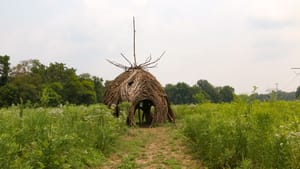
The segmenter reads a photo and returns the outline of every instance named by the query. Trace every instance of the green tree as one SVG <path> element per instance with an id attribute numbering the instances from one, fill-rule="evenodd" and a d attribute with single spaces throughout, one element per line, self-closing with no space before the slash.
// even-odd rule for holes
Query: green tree
<path id="1" fill-rule="evenodd" d="M 10 105 L 13 103 L 19 103 L 21 99 L 25 103 L 30 102 L 36 104 L 41 104 L 45 106 L 55 106 L 61 103 L 82 104 L 90 104 L 98 102 L 102 102 L 104 91 L 103 81 L 101 78 L 93 77 L 86 73 L 78 76 L 75 69 L 69 68 L 64 63 L 51 63 L 47 66 L 43 65 L 37 60 L 26 60 L 21 62 L 12 68 L 9 74 L 9 56 L 0 56 L 0 87 L 1 95 L 0 106 L 6 105 Z M 9 93 L 11 97 L 8 97 Z"/>
<path id="2" fill-rule="evenodd" d="M 54 63 L 50 63 L 48 67 L 46 67 L 44 74 L 44 83 L 46 84 L 50 84 L 54 85 L 55 83 L 63 87 L 61 87 L 54 89 L 55 88 L 51 88 L 62 97 L 62 102 L 66 103 L 79 104 L 80 104 L 79 97 L 82 87 L 79 78 L 76 74 L 76 70 L 72 68 L 68 68 L 65 64 L 56 62 Z M 55 90 L 58 89 L 60 90 Z"/>
<path id="3" fill-rule="evenodd" d="M 105 88 L 103 84 L 103 79 L 95 76 L 94 75 L 92 79 L 93 79 L 95 94 L 96 92 L 96 102 L 99 103 L 103 102 L 103 99 Z"/>
<path id="4" fill-rule="evenodd" d="M 234 88 L 233 88 L 229 86 L 225 86 L 221 88 L 219 93 L 220 99 L 222 102 L 232 102 L 234 98 Z"/>
<path id="5" fill-rule="evenodd" d="M 30 60 L 26 60 L 22 61 L 14 67 L 12 69 L 11 76 L 16 76 L 20 74 L 28 74 L 32 73 L 32 68 L 34 68 L 39 62 L 38 60 L 28 59 Z"/>
<path id="6" fill-rule="evenodd" d="M 297 92 L 287 92 L 279 90 L 275 93 L 277 94 L 277 99 L 280 100 L 295 100 L 296 99 L 296 95 L 294 94 Z"/>
<path id="7" fill-rule="evenodd" d="M 96 93 L 94 89 L 94 84 L 92 80 L 84 79 L 85 80 L 81 80 L 81 88 L 79 92 L 79 102 L 82 104 L 92 104 L 96 102 Z"/>
<path id="8" fill-rule="evenodd" d="M 66 65 L 62 63 L 58 63 L 57 62 L 53 63 L 49 63 L 51 64 L 46 68 L 45 73 L 45 82 L 49 83 L 50 82 L 61 82 L 64 86 L 64 84 L 68 83 L 69 80 L 78 79 L 77 74 L 76 76 L 76 71 L 75 69 L 66 67 Z"/>
<path id="9" fill-rule="evenodd" d="M 299 99 L 300 99 L 300 86 L 299 86 L 296 91 L 296 98 Z"/>
<path id="10" fill-rule="evenodd" d="M 24 75 L 19 75 L 14 77 L 11 83 L 15 86 L 16 86 L 18 90 L 16 91 L 18 92 L 17 97 L 22 99 L 25 103 L 29 101 L 33 103 L 35 103 L 39 101 L 39 94 L 40 92 L 39 87 L 39 83 L 35 82 L 34 81 L 33 83 L 34 79 L 28 75 Z"/>
<path id="11" fill-rule="evenodd" d="M 206 103 L 210 101 L 206 96 L 204 93 L 204 92 L 201 91 L 196 93 L 193 95 L 193 97 L 197 102 L 198 103 L 202 104 L 200 103 Z"/>
<path id="12" fill-rule="evenodd" d="M 68 78 L 69 79 L 68 81 L 63 83 L 63 100 L 66 102 L 74 104 L 80 104 L 79 98 L 81 90 L 82 90 L 82 86 L 80 81 L 78 77 L 77 76 L 73 76 Z"/>
<path id="13" fill-rule="evenodd" d="M 38 61 L 36 60 L 27 60 L 22 62 L 16 66 L 12 68 L 11 77 L 11 81 L 9 82 L 16 86 L 18 90 L 17 95 L 19 101 L 20 97 L 26 104 L 28 102 L 35 103 L 39 102 L 42 88 L 42 76 L 36 73 L 32 73 L 32 69 Z"/>
<path id="14" fill-rule="evenodd" d="M 6 106 L 7 107 L 12 105 L 13 104 L 19 103 L 18 102 L 18 90 L 17 86 L 14 85 L 10 83 L 8 83 L 5 85 L 0 87 L 0 107 Z"/>
<path id="15" fill-rule="evenodd" d="M 235 95 L 234 100 L 234 101 L 239 102 L 245 102 L 245 103 L 249 100 L 249 96 L 246 94 L 238 94 L 240 95 Z"/>
<path id="16" fill-rule="evenodd" d="M 180 82 L 175 85 L 169 84 L 168 83 L 165 87 L 165 90 L 171 103 L 176 104 L 187 104 L 196 103 L 197 101 L 194 96 L 198 91 L 199 93 L 199 88 L 195 86 L 191 87 L 187 84 L 183 82 Z"/>
<path id="17" fill-rule="evenodd" d="M 30 71 L 30 73 L 36 76 L 39 76 L 42 80 L 41 84 L 42 82 L 43 84 L 46 83 L 46 79 L 45 81 L 46 76 L 46 72 L 47 66 L 46 66 L 39 62 L 41 61 L 38 60 L 31 60 Z"/>
<path id="18" fill-rule="evenodd" d="M 63 93 L 63 85 L 59 82 L 54 82 L 50 83 L 46 83 L 45 85 L 49 87 L 54 90 L 57 94 L 62 95 Z"/>
<path id="19" fill-rule="evenodd" d="M 43 89 L 41 98 L 40 100 L 42 105 L 47 107 L 51 106 L 49 107 L 59 106 L 57 105 L 61 104 L 62 98 L 58 93 L 49 86 L 47 86 Z"/>
<path id="20" fill-rule="evenodd" d="M 0 56 L 0 86 L 2 86 L 6 84 L 8 82 L 9 74 L 8 75 L 9 71 L 10 67 L 9 68 L 10 63 L 9 62 L 10 57 L 6 55 L 2 56 Z"/>
<path id="21" fill-rule="evenodd" d="M 220 99 L 219 94 L 216 88 L 212 85 L 206 80 L 201 80 L 197 81 L 197 84 L 199 88 L 203 91 L 206 97 L 210 99 L 213 103 L 218 103 Z"/>

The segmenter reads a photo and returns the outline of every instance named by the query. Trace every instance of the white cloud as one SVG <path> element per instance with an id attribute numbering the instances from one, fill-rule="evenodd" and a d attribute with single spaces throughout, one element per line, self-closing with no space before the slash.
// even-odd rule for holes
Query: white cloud
<path id="1" fill-rule="evenodd" d="M 167 50 L 166 54 L 159 63 L 158 68 L 149 70 L 164 84 L 185 81 L 192 85 L 199 79 L 206 79 L 216 85 L 231 85 L 239 92 L 251 92 L 253 84 L 259 86 L 262 92 L 275 83 L 279 83 L 283 90 L 294 90 L 298 84 L 294 82 L 289 85 L 289 78 L 294 75 L 290 67 L 300 66 L 299 54 L 300 36 L 300 13 L 298 9 L 300 1 L 292 0 L 257 0 L 249 1 L 243 0 L 239 1 L 233 0 L 226 1 L 214 0 L 199 1 L 195 0 L 184 1 L 136 0 L 114 1 L 99 0 L 56 1 L 29 1 L 18 3 L 11 1 L 7 3 L 0 2 L 0 19 L 4 26 L 0 26 L 0 53 L 11 55 L 13 64 L 25 59 L 35 58 L 46 64 L 50 62 L 59 61 L 76 68 L 80 74 L 86 72 L 108 79 L 112 79 L 121 71 L 106 62 L 107 58 L 123 62 L 119 55 L 120 51 L 132 59 L 132 16 L 136 16 L 137 40 L 137 49 L 138 61 L 142 62 L 151 52 L 154 57 L 159 56 L 162 51 Z"/>

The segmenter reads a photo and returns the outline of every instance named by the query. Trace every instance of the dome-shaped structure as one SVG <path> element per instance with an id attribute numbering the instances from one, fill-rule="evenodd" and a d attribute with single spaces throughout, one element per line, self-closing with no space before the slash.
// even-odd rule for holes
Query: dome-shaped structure
<path id="1" fill-rule="evenodd" d="M 119 114 L 119 103 L 126 101 L 131 103 L 131 107 L 129 109 L 127 121 L 128 125 L 135 125 L 135 113 L 137 109 L 139 115 L 139 119 L 140 125 L 144 120 L 145 116 L 146 123 L 150 125 L 159 123 L 163 123 L 167 121 L 167 118 L 171 122 L 175 122 L 175 117 L 173 112 L 170 106 L 168 98 L 166 93 L 161 85 L 152 74 L 145 70 L 146 69 L 155 67 L 157 63 L 165 53 L 164 51 L 160 57 L 153 61 L 151 55 L 146 59 L 144 63 L 137 65 L 136 61 L 135 46 L 135 20 L 133 16 L 133 28 L 134 32 L 133 37 L 134 41 L 133 46 L 134 65 L 121 53 L 121 56 L 129 63 L 130 67 L 124 65 L 119 63 L 108 60 L 111 64 L 126 70 L 121 74 L 107 86 L 104 95 L 104 103 L 110 107 L 115 104 L 115 114 L 118 118 Z M 142 120 L 140 117 L 140 110 L 142 110 L 143 114 Z"/>
<path id="2" fill-rule="evenodd" d="M 171 122 L 175 122 L 175 117 L 173 112 L 170 106 L 168 98 L 166 93 L 161 85 L 154 76 L 147 71 L 140 67 L 129 68 L 129 69 L 121 74 L 114 80 L 109 85 L 106 89 L 104 96 L 104 103 L 109 106 L 116 105 L 115 110 L 115 115 L 118 116 L 119 112 L 118 104 L 124 101 L 130 102 L 131 106 L 128 113 L 128 117 L 127 121 L 129 125 L 135 125 L 135 120 L 134 116 L 136 111 L 142 110 L 145 117 L 146 123 L 150 125 L 159 123 L 163 123 L 168 120 Z M 150 107 L 154 107 L 154 109 Z"/>

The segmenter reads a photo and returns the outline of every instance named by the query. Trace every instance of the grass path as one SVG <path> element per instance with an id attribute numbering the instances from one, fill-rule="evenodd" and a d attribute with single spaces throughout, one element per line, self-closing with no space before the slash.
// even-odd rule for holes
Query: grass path
<path id="1" fill-rule="evenodd" d="M 154 169 L 185 169 L 200 169 L 204 168 L 200 161 L 194 159 L 183 137 L 178 130 L 175 125 L 163 125 L 163 126 L 152 128 L 130 128 L 126 135 L 122 136 L 117 144 L 116 148 L 116 152 L 111 155 L 107 160 L 105 164 L 99 168 L 109 169 L 113 168 L 114 169 L 129 169 L 133 168 Z"/>

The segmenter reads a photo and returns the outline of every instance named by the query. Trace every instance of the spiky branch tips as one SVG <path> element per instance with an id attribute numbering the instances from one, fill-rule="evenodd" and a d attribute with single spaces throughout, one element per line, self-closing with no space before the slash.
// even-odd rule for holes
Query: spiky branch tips
<path id="1" fill-rule="evenodd" d="M 133 17 L 133 52 L 134 60 L 133 64 L 122 52 L 121 54 L 122 58 L 126 60 L 126 62 L 130 65 L 128 66 L 127 66 L 123 64 L 107 59 L 107 61 L 115 66 L 125 70 L 125 71 L 129 69 L 139 68 L 146 69 L 153 68 L 157 67 L 158 63 L 158 62 L 166 52 L 165 50 L 158 58 L 153 61 L 152 62 L 152 57 L 151 53 L 150 56 L 146 58 L 146 60 L 142 63 L 141 64 L 137 64 L 136 60 L 135 41 L 135 35 L 136 31 L 135 26 L 135 17 Z"/>

